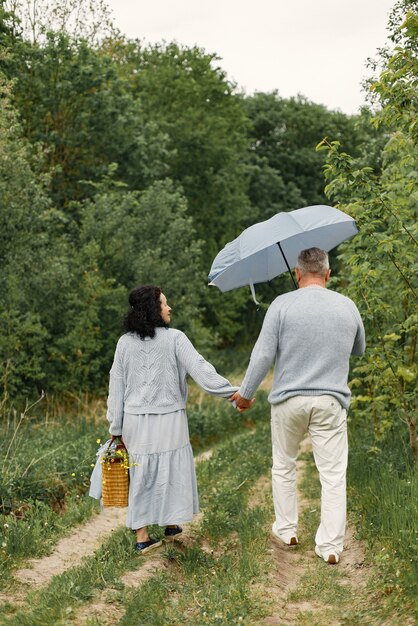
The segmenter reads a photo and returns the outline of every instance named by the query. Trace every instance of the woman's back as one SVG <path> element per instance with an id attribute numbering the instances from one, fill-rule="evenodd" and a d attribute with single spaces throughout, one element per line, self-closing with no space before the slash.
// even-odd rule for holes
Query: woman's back
<path id="1" fill-rule="evenodd" d="M 113 391 L 120 395 L 123 388 L 123 399 L 125 411 L 143 413 L 162 413 L 181 409 L 186 407 L 187 393 L 186 377 L 187 371 L 187 361 L 192 367 L 194 354 L 184 354 L 185 335 L 176 329 L 164 328 L 155 328 L 155 337 L 142 339 L 135 333 L 127 333 L 120 338 L 116 350 L 114 362 L 110 374 L 115 383 Z M 179 351 L 182 358 L 178 358 Z"/>

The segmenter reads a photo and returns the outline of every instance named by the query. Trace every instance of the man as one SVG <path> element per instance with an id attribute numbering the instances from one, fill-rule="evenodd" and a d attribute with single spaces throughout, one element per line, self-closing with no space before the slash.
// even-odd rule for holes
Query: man
<path id="1" fill-rule="evenodd" d="M 356 305 L 348 298 L 326 288 L 330 273 L 327 253 L 319 248 L 309 248 L 300 253 L 295 271 L 299 289 L 276 298 L 267 311 L 261 332 L 252 352 L 249 366 L 240 389 L 232 397 L 240 411 L 249 408 L 254 400 L 252 396 L 268 372 L 275 358 L 273 385 L 268 399 L 272 405 L 271 416 L 273 459 L 272 476 L 274 505 L 276 518 L 272 528 L 273 535 L 288 545 L 297 545 L 296 459 L 300 443 L 306 432 L 310 434 L 315 462 L 319 473 L 322 487 L 321 502 L 321 521 L 315 537 L 315 553 L 330 564 L 338 563 L 343 547 L 346 517 L 346 471 L 348 454 L 346 416 L 351 394 L 347 384 L 350 354 L 361 356 L 365 349 L 365 335 L 362 321 Z"/>

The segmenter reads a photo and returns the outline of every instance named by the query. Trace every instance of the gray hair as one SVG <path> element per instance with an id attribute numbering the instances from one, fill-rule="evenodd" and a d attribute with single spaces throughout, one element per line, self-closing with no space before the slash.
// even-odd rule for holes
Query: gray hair
<path id="1" fill-rule="evenodd" d="M 302 275 L 311 274 L 317 274 L 323 276 L 326 274 L 329 268 L 329 261 L 327 252 L 321 249 L 314 247 L 302 250 L 298 257 L 297 266 Z"/>

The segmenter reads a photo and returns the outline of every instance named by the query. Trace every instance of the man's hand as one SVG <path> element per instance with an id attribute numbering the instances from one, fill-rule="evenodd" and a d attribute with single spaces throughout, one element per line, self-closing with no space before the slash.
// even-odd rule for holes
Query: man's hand
<path id="1" fill-rule="evenodd" d="M 230 402 L 235 401 L 237 410 L 240 412 L 242 412 L 252 407 L 256 400 L 254 396 L 251 400 L 243 398 L 237 390 L 229 399 Z"/>

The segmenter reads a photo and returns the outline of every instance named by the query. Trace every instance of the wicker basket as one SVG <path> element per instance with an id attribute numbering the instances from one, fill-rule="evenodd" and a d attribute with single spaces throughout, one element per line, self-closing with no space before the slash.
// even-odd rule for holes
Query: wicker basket
<path id="1" fill-rule="evenodd" d="M 104 507 L 126 507 L 128 503 L 129 472 L 122 459 L 115 458 L 102 461 L 102 495 Z"/>

